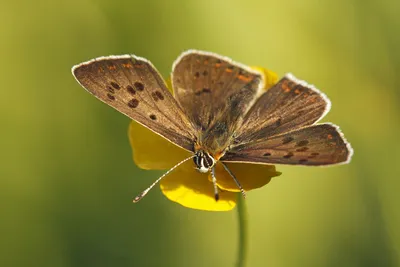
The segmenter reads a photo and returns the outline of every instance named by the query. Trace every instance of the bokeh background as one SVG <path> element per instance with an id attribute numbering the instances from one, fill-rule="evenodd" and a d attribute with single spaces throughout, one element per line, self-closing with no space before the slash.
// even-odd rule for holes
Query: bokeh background
<path id="1" fill-rule="evenodd" d="M 44 1 L 2 1 L 0 12 L 0 86 L 1 152 L 0 177 L 0 266 L 58 266 L 62 267 L 113 266 L 234 266 L 237 250 L 237 231 L 236 212 L 211 213 L 187 209 L 167 200 L 156 188 L 138 205 L 131 204 L 131 199 L 163 172 L 139 170 L 133 163 L 127 137 L 128 119 L 86 93 L 73 78 L 70 71 L 72 65 L 102 55 L 132 53 L 150 59 L 164 76 L 168 76 L 174 59 L 184 50 L 191 48 L 213 51 L 230 57 L 242 63 L 267 67 L 282 75 L 289 72 L 314 84 L 329 96 L 333 104 L 331 111 L 323 121 L 332 121 L 340 126 L 356 151 L 351 164 L 329 168 L 277 167 L 283 174 L 265 187 L 251 192 L 247 200 L 250 216 L 249 266 L 399 266 L 400 258 L 400 118 L 400 2 L 392 0 L 280 1 L 233 0 L 229 1 L 100 1 L 92 0 Z"/>

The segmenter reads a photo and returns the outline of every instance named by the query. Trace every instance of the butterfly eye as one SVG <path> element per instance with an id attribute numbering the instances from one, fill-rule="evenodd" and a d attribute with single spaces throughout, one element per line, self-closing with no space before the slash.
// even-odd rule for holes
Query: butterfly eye
<path id="1" fill-rule="evenodd" d="M 197 169 L 202 172 L 206 172 L 215 165 L 215 160 L 211 155 L 207 153 L 202 150 L 198 150 L 200 151 L 197 151 L 193 159 Z"/>
<path id="2" fill-rule="evenodd" d="M 205 154 L 205 164 L 207 168 L 209 168 L 214 165 L 215 161 L 209 154 Z"/>

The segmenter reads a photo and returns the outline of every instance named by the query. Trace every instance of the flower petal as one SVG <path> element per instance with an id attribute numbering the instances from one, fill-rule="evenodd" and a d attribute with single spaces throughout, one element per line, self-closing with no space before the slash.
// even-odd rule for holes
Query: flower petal
<path id="1" fill-rule="evenodd" d="M 151 170 L 160 170 L 169 169 L 179 162 L 191 155 L 190 153 L 161 137 L 145 127 L 134 121 L 131 121 L 128 132 L 129 139 L 133 152 L 133 159 L 137 166 L 143 169 Z"/>
<path id="2" fill-rule="evenodd" d="M 278 176 L 282 173 L 276 171 L 274 165 L 251 164 L 239 163 L 224 163 L 231 171 L 235 176 L 245 191 L 253 190 L 254 189 L 259 188 L 269 183 L 272 177 Z M 216 177 L 218 186 L 222 189 L 233 192 L 238 192 L 240 191 L 234 180 L 228 173 L 224 168 L 221 163 L 217 163 L 216 168 Z"/>
<path id="3" fill-rule="evenodd" d="M 274 72 L 264 68 L 260 67 L 251 67 L 251 68 L 260 72 L 263 74 L 265 82 L 265 84 L 264 89 L 266 90 L 268 89 L 278 82 L 278 75 Z"/>
<path id="4" fill-rule="evenodd" d="M 174 95 L 174 89 L 173 91 L 171 76 L 170 76 L 165 80 L 168 90 L 172 93 L 170 94 Z"/>
<path id="5" fill-rule="evenodd" d="M 236 199 L 237 193 L 219 190 L 219 201 L 215 201 L 213 185 L 208 179 L 206 174 L 200 173 L 194 169 L 193 163 L 192 161 L 188 161 L 172 172 L 161 181 L 160 186 L 163 193 L 167 198 L 186 207 L 200 210 L 215 211 L 227 211 L 233 209 L 236 204 Z"/>

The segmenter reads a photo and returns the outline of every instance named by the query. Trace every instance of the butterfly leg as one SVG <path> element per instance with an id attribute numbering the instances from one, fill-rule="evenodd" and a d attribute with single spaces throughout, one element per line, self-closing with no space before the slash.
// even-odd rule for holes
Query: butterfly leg
<path id="1" fill-rule="evenodd" d="M 230 170 L 222 161 L 221 163 L 230 176 L 231 176 L 240 190 L 240 191 L 242 194 L 245 199 L 246 197 L 246 193 L 245 191 L 236 177 Z"/>
<path id="2" fill-rule="evenodd" d="M 212 177 L 212 181 L 214 186 L 214 190 L 215 200 L 218 201 L 219 199 L 219 195 L 218 188 L 216 180 L 215 171 L 215 167 L 216 166 L 212 167 L 211 171 Z"/>

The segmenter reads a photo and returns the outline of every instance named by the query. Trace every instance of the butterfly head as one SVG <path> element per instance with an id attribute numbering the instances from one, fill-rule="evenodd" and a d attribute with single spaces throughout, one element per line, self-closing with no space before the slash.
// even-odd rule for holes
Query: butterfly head
<path id="1" fill-rule="evenodd" d="M 211 155 L 203 150 L 198 150 L 195 154 L 193 158 L 197 170 L 202 173 L 206 173 L 210 171 L 214 165 L 215 165 L 216 161 Z"/>

